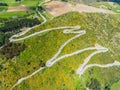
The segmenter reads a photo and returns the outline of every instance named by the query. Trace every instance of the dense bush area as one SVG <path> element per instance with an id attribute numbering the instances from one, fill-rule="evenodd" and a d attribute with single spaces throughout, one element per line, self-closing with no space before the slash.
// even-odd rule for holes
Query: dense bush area
<path id="1" fill-rule="evenodd" d="M 3 23 L 9 19 L 6 18 L 0 18 L 0 23 Z"/>
<path id="2" fill-rule="evenodd" d="M 27 47 L 23 44 L 15 43 L 7 43 L 7 45 L 6 43 L 0 51 L 0 53 L 6 57 L 8 59 L 10 59 L 14 57 L 15 56 L 19 55 L 21 51 L 22 51 Z"/>
<path id="3" fill-rule="evenodd" d="M 0 32 L 0 46 L 1 46 L 7 42 L 8 42 L 8 40 L 12 33 L 6 33 L 6 34 L 2 32 Z"/>
<path id="4" fill-rule="evenodd" d="M 3 45 L 5 40 L 4 41 L 5 35 L 5 34 L 1 32 L 0 33 L 0 46 Z"/>
<path id="5" fill-rule="evenodd" d="M 0 6 L 8 6 L 8 4 L 6 3 L 0 3 Z"/>
<path id="6" fill-rule="evenodd" d="M 92 90 L 101 90 L 100 86 L 101 88 L 99 81 L 97 79 L 91 78 L 91 80 L 88 84 L 87 82 L 86 88 L 87 87 Z"/>
<path id="7" fill-rule="evenodd" d="M 109 1 L 115 2 L 120 4 L 120 0 L 111 0 Z"/>
<path id="8" fill-rule="evenodd" d="M 17 18 L 0 18 L 0 24 L 1 22 L 0 29 L 0 45 L 1 47 L 4 43 L 5 44 L 6 41 L 8 41 L 8 39 L 11 35 L 17 33 L 15 32 L 19 32 L 21 28 L 26 27 L 32 27 L 32 26 L 40 24 L 40 21 L 36 18 L 29 18 L 27 17 L 32 16 L 33 13 L 29 13 L 21 17 Z"/>
<path id="9" fill-rule="evenodd" d="M 3 27 L 0 28 L 1 31 L 3 32 L 7 32 L 11 31 L 25 27 L 31 27 L 35 25 L 40 24 L 39 20 L 35 18 L 36 19 L 32 19 L 24 18 L 22 19 L 18 20 L 20 19 L 15 19 L 12 21 L 5 22 Z"/>
<path id="10" fill-rule="evenodd" d="M 66 2 L 69 0 L 60 0 Z"/>

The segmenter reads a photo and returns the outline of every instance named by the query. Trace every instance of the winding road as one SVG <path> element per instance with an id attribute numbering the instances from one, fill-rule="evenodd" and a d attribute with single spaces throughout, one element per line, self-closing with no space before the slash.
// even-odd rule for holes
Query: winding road
<path id="1" fill-rule="evenodd" d="M 97 51 L 96 51 L 91 54 L 85 59 L 83 64 L 81 65 L 80 66 L 77 71 L 76 73 L 80 75 L 82 75 L 84 73 L 85 69 L 84 68 L 93 56 L 95 55 L 103 52 L 104 53 L 108 51 L 108 49 L 104 47 L 98 46 L 97 44 L 98 48 Z"/>
<path id="2" fill-rule="evenodd" d="M 116 61 L 112 62 L 114 63 L 110 63 L 105 65 L 95 64 L 91 64 L 87 65 L 83 68 L 82 69 L 81 71 L 76 74 L 82 75 L 84 72 L 85 71 L 89 68 L 91 67 L 95 67 L 106 68 L 116 66 L 120 66 L 120 62 Z"/>
<path id="3" fill-rule="evenodd" d="M 70 42 L 75 39 L 81 36 L 82 35 L 83 35 L 87 32 L 84 30 L 79 30 L 80 28 L 80 26 L 63 26 L 65 27 L 60 27 L 48 29 L 38 32 L 35 33 L 30 35 L 29 37 L 30 37 L 34 36 L 38 34 L 46 32 L 55 30 L 60 29 L 66 29 L 62 31 L 64 32 L 62 33 L 66 34 L 73 33 L 74 34 L 78 34 L 76 35 L 75 36 L 71 38 L 62 45 L 61 46 L 57 53 L 52 57 L 53 58 L 47 61 L 50 61 L 57 57 L 65 46 Z M 32 73 L 32 74 L 25 77 L 20 78 L 17 82 L 18 83 L 14 84 L 10 90 L 12 90 L 15 86 L 19 85 L 22 81 L 26 80 L 36 74 L 40 71 L 44 69 L 46 67 L 41 68 L 41 66 L 39 69 Z M 61 59 L 66 58 L 66 57 L 74 55 L 75 54 L 71 54 L 67 56 L 63 56 Z M 11 39 L 15 41 L 20 41 L 20 39 Z M 23 40 L 28 38 L 28 37 L 24 37 L 24 38 L 21 39 Z M 47 62 L 46 65 L 47 67 Z"/>
<path id="4" fill-rule="evenodd" d="M 99 50 L 96 52 L 100 52 L 98 53 L 103 52 L 104 48 L 107 52 L 108 49 L 101 46 L 97 44 L 96 43 L 95 47 L 83 48 L 85 49 L 78 50 L 72 53 L 68 54 L 66 54 L 55 59 L 55 57 L 59 56 L 58 55 L 58 53 L 54 56 L 53 57 L 53 58 L 47 61 L 46 65 L 47 67 L 51 67 L 52 65 L 60 60 L 71 56 L 76 55 L 85 51 L 92 50 Z M 89 57 L 85 60 L 86 62 L 85 61 L 85 65 L 87 61 L 88 62 L 89 61 L 92 56 L 96 54 L 96 53 L 92 55 L 91 56 L 91 57 Z M 62 49 L 60 47 L 59 51 L 60 53 Z M 64 45 L 64 44 L 63 43 L 63 45 Z M 57 55 L 58 56 L 56 56 L 56 55 Z M 84 67 L 84 64 L 83 65 Z"/>
<path id="5" fill-rule="evenodd" d="M 68 28 L 72 30 L 74 29 L 75 30 L 80 29 L 80 26 L 61 26 L 63 27 L 58 27 L 54 28 L 46 29 L 39 32 L 35 32 L 35 33 L 29 35 L 22 38 L 16 39 L 13 38 L 15 37 L 19 37 L 19 36 L 23 35 L 23 33 L 20 35 L 21 34 L 15 35 L 13 35 L 10 39 L 9 38 L 10 42 L 15 42 L 27 39 L 28 38 L 35 36 L 39 34 L 41 34 L 45 32 L 53 31 L 54 30 L 59 30 L 57 29 L 61 30 L 64 29 L 68 29 Z M 24 31 L 24 35 L 26 33 L 29 31 L 27 31 L 25 33 Z M 29 29 L 30 32 L 31 29 Z M 34 26 L 34 28 L 35 28 L 35 27 Z"/>

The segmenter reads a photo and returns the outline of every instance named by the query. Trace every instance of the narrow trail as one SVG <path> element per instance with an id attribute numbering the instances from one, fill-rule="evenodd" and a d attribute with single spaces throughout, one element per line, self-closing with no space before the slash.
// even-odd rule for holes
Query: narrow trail
<path id="1" fill-rule="evenodd" d="M 45 68 L 46 67 L 41 67 L 41 68 L 37 70 L 31 74 L 25 77 L 20 78 L 17 82 L 18 83 L 14 84 L 10 90 L 13 90 L 14 86 L 15 87 L 25 80 L 29 79 L 30 78 Z"/>

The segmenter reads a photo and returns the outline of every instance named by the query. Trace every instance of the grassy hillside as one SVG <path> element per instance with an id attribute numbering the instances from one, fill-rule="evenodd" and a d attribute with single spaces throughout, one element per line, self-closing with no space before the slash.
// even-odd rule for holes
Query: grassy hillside
<path id="1" fill-rule="evenodd" d="M 95 13 L 83 13 L 71 12 L 64 15 L 60 16 L 48 21 L 48 22 L 43 25 L 42 26 L 32 30 L 25 35 L 27 35 L 44 29 L 62 26 L 73 26 L 80 25 L 81 29 L 85 29 L 88 33 L 74 40 L 67 45 L 63 50 L 60 55 L 64 55 L 65 54 L 70 53 L 79 49 L 83 49 L 84 48 L 93 46 L 97 43 L 103 46 L 108 48 L 109 50 L 107 53 L 95 55 L 90 61 L 89 63 L 95 63 L 102 64 L 111 63 L 116 60 L 120 62 L 120 50 L 119 52 L 120 46 L 119 47 L 120 41 L 119 37 L 120 33 L 120 16 L 116 14 L 116 15 L 99 14 Z M 92 49 L 91 51 L 87 51 L 83 53 L 67 58 L 64 59 L 55 64 L 51 67 L 50 68 L 46 68 L 31 78 L 23 82 L 15 88 L 13 89 L 16 90 L 28 90 L 26 89 L 33 90 L 33 89 L 38 90 L 85 90 L 86 86 L 89 87 L 94 87 L 99 89 L 93 89 L 95 90 L 99 90 L 107 88 L 110 88 L 112 84 L 117 83 L 120 78 L 120 72 L 117 71 L 120 69 L 120 67 L 114 67 L 102 69 L 97 67 L 93 67 L 88 69 L 84 74 L 84 75 L 80 77 L 76 75 L 76 71 L 80 64 L 82 64 L 84 60 L 89 54 L 93 52 Z M 6 60 L 6 58 L 5 57 L 1 55 L 0 60 L 1 69 L 0 72 L 0 90 L 8 90 L 16 83 L 19 78 L 26 76 L 30 74 L 36 70 L 41 66 L 41 62 L 45 63 L 48 59 L 49 59 L 56 53 L 60 46 L 62 44 L 71 37 L 75 36 L 73 35 L 75 34 L 63 34 L 62 31 L 64 30 L 56 30 L 58 31 L 53 31 L 44 33 L 30 38 L 23 41 L 18 42 L 16 43 L 21 43 L 26 45 L 27 47 L 19 56 L 15 57 L 12 59 Z M 97 82 L 96 86 L 94 86 L 93 82 Z"/>
<path id="2" fill-rule="evenodd" d="M 93 6 L 99 8 L 108 9 L 106 10 L 111 10 L 117 13 L 120 13 L 120 5 L 116 3 L 110 2 L 99 2 L 91 4 Z"/>

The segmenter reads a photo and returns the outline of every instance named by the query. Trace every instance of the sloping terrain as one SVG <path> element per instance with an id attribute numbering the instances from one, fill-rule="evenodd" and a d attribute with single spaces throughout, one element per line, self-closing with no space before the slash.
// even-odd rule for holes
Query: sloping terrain
<path id="1" fill-rule="evenodd" d="M 98 8 L 102 8 L 107 10 L 111 10 L 117 13 L 120 13 L 120 4 L 119 4 L 112 2 L 98 2 L 91 4 L 91 5 Z"/>
<path id="2" fill-rule="evenodd" d="M 94 47 L 97 43 L 98 44 L 109 49 L 107 52 L 94 55 L 88 63 L 88 65 L 91 64 L 98 64 L 103 65 L 120 61 L 120 50 L 119 52 L 120 46 L 119 48 L 120 41 L 119 36 L 120 32 L 119 27 L 120 20 L 120 16 L 116 14 L 111 15 L 107 14 L 93 13 L 85 13 L 71 12 L 64 15 L 57 17 L 53 18 L 53 19 L 48 21 L 42 25 L 31 30 L 27 33 L 26 32 L 26 36 L 28 36 L 34 33 L 47 29 L 68 26 L 81 26 L 80 32 L 82 30 L 86 30 L 86 34 L 79 37 L 73 40 L 66 45 L 63 49 L 58 56 L 61 56 L 67 54 L 86 48 L 90 47 Z M 120 68 L 119 66 L 115 66 L 107 68 L 93 67 L 87 69 L 82 76 L 77 75 L 76 72 L 79 67 L 83 64 L 85 59 L 90 55 L 96 51 L 94 50 L 89 50 L 66 58 L 64 58 L 57 62 L 52 66 L 51 67 L 47 67 L 26 80 L 22 82 L 17 86 L 12 89 L 17 90 L 27 90 L 25 89 L 34 90 L 32 89 L 41 90 L 59 90 L 63 89 L 70 90 L 85 90 L 87 86 L 89 88 L 94 88 L 92 87 L 98 88 L 95 90 L 100 90 L 105 88 L 108 87 L 108 88 L 115 83 L 117 83 L 120 78 L 120 72 L 117 72 Z M 2 68 L 0 74 L 3 77 L 0 77 L 0 90 L 5 90 L 3 89 L 9 90 L 19 79 L 32 74 L 33 72 L 38 70 L 41 66 L 42 68 L 46 62 L 56 54 L 59 49 L 61 45 L 71 38 L 77 35 L 78 31 L 76 31 L 76 34 L 74 33 L 63 34 L 66 32 L 63 33 L 64 29 L 57 28 L 59 29 L 56 30 L 42 33 L 18 42 L 16 43 L 21 43 L 26 45 L 27 47 L 19 56 L 15 57 L 12 59 L 6 60 L 5 56 L 1 56 L 1 62 Z M 91 84 L 95 82 L 97 84 Z M 20 38 L 22 37 L 18 37 L 16 38 Z"/>
<path id="3" fill-rule="evenodd" d="M 89 12 L 94 13 L 94 12 L 101 13 L 113 13 L 113 12 L 109 10 L 105 10 L 103 9 L 97 8 L 90 6 L 89 6 L 82 4 L 73 5 L 65 2 L 56 1 L 52 1 L 48 3 L 45 5 L 46 10 L 50 12 L 49 13 L 53 15 L 54 16 L 58 16 L 68 12 L 71 11 L 85 12 Z"/>

